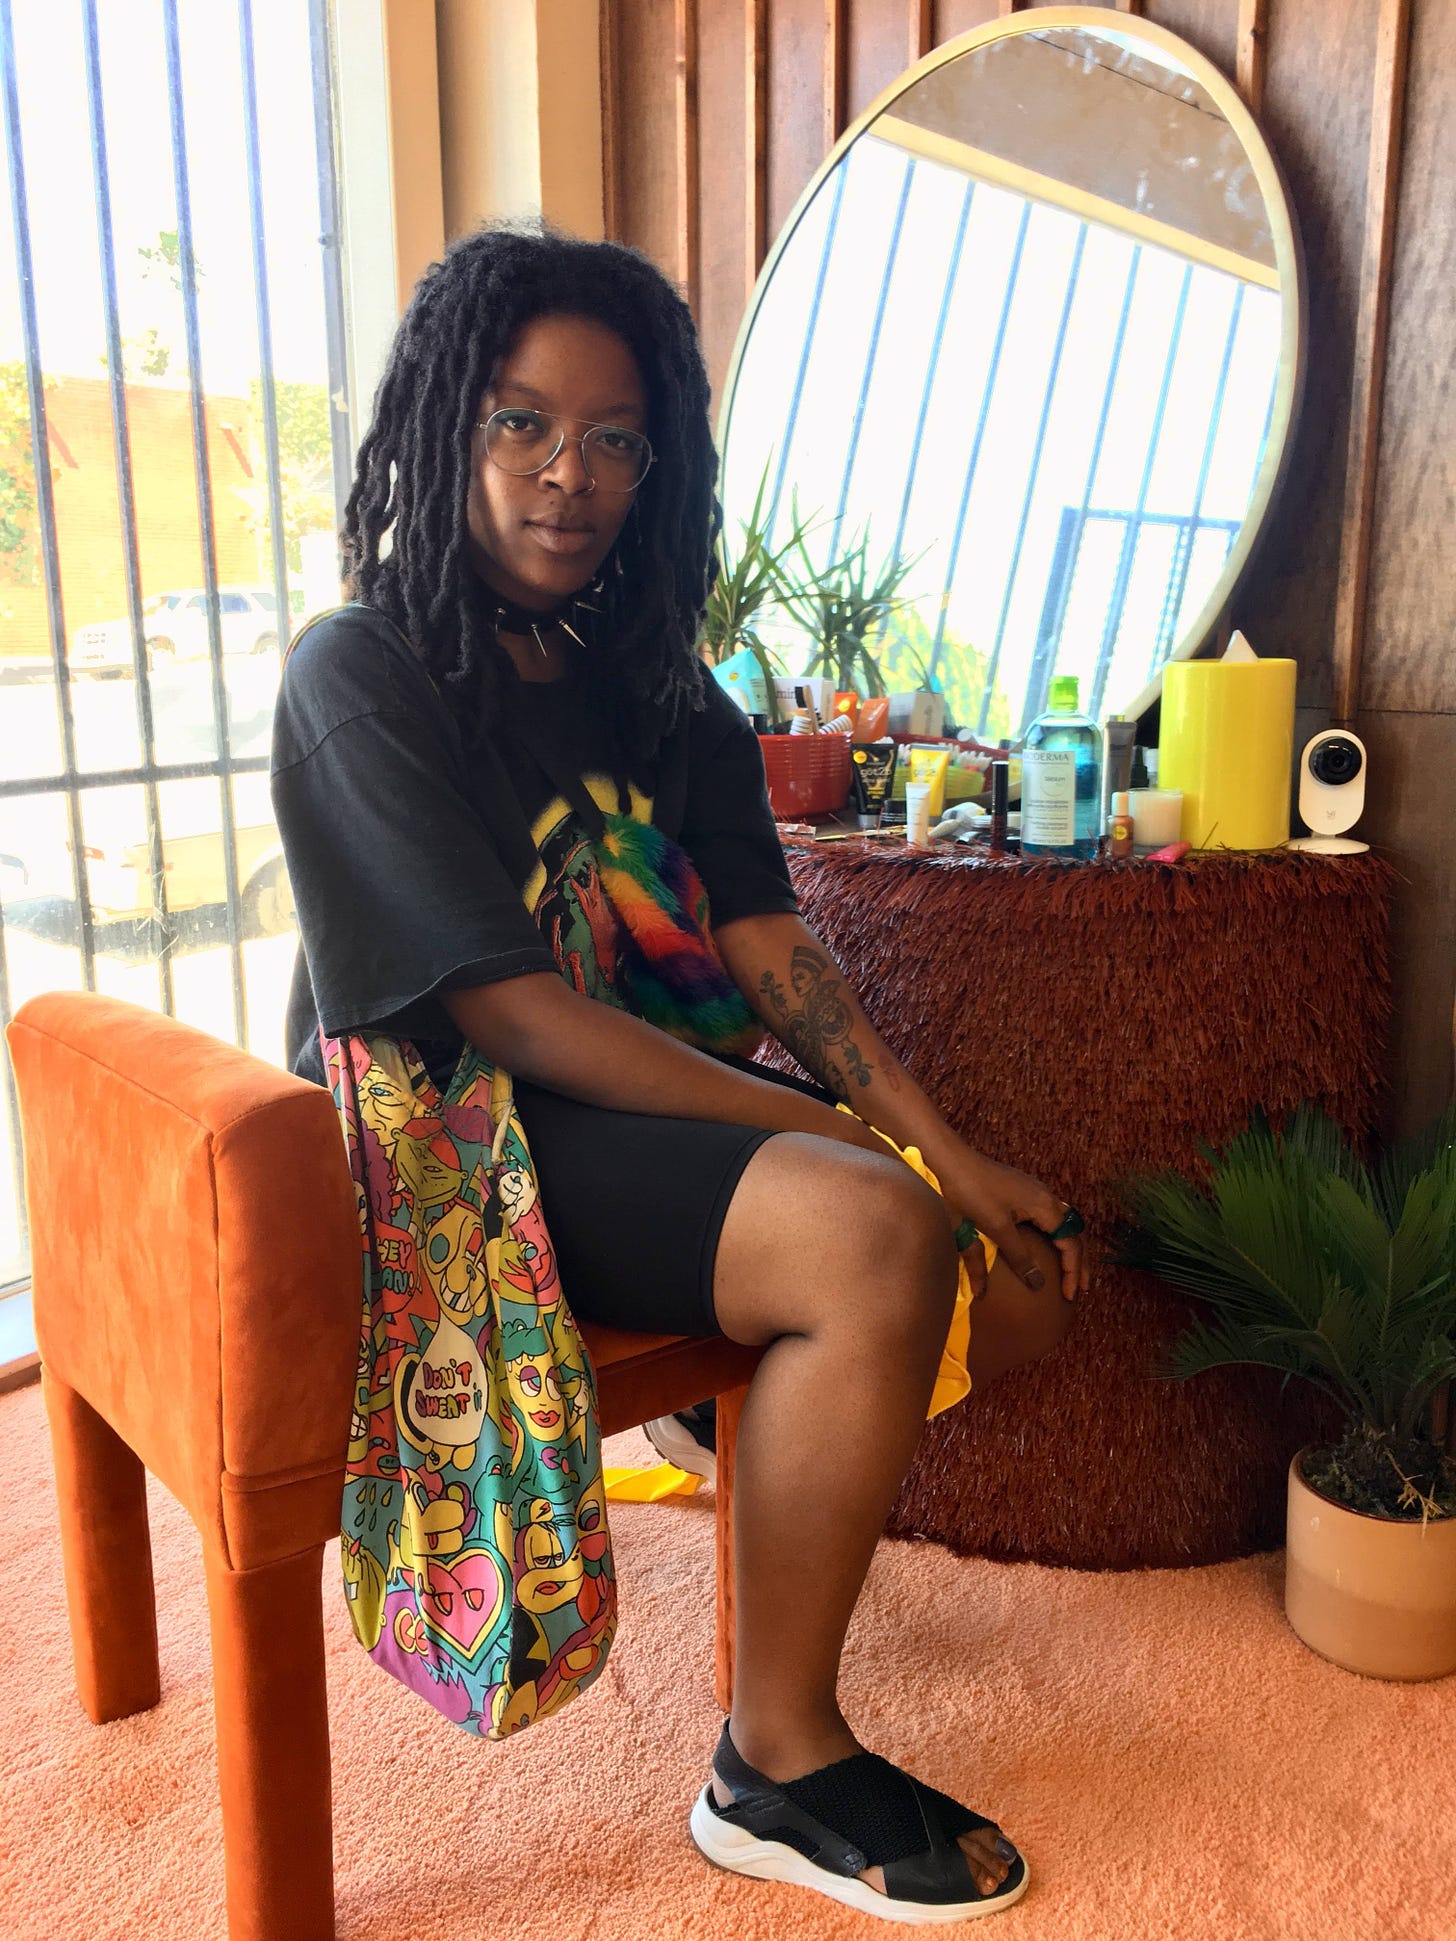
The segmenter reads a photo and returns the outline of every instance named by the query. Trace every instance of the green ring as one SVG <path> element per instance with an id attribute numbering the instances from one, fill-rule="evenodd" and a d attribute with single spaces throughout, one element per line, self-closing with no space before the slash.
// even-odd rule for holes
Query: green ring
<path id="1" fill-rule="evenodd" d="M 961 1221 L 955 1231 L 954 1240 L 958 1252 L 964 1251 L 979 1239 L 979 1230 L 968 1218 Z"/>
<path id="2" fill-rule="evenodd" d="M 1076 1209 L 1069 1206 L 1062 1221 L 1055 1229 L 1047 1231 L 1047 1237 L 1053 1241 L 1073 1238 L 1085 1231 L 1085 1222 L 1083 1217 Z"/>

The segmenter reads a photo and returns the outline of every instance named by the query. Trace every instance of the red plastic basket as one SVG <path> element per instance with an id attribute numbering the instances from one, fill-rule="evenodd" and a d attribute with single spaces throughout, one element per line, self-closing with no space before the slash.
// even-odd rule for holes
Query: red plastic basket
<path id="1" fill-rule="evenodd" d="M 847 803 L 851 781 L 851 737 L 838 734 L 760 736 L 772 812 L 777 819 L 792 820 L 837 811 Z"/>

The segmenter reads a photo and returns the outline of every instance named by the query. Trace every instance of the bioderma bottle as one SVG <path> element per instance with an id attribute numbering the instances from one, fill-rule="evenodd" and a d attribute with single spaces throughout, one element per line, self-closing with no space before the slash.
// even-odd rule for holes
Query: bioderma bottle
<path id="1" fill-rule="evenodd" d="M 1026 734 L 1022 756 L 1021 854 L 1091 859 L 1097 853 L 1101 804 L 1100 774 L 1102 737 L 1094 721 L 1080 713 L 1079 682 L 1077 676 L 1057 676 L 1051 681 L 1049 710 L 1034 720 Z"/>

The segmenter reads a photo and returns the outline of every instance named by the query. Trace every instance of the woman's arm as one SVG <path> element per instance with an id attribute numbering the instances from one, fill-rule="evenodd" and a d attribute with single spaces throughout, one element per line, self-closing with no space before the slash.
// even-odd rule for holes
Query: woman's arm
<path id="1" fill-rule="evenodd" d="M 724 964 L 754 1009 L 795 1058 L 864 1120 L 903 1147 L 914 1144 L 937 1177 L 955 1223 L 965 1216 L 992 1239 L 1016 1272 L 1035 1289 L 1043 1280 L 1017 1224 L 1026 1221 L 1050 1233 L 1062 1220 L 1066 1204 L 1034 1179 L 977 1153 L 957 1136 L 872 1027 L 849 981 L 821 941 L 796 914 L 778 913 L 737 919 L 713 931 Z M 1081 1240 L 1057 1241 L 1063 1264 L 1063 1292 L 1070 1300 L 1087 1282 Z M 977 1244 L 966 1260 L 977 1293 L 985 1287 L 985 1255 Z"/>
<path id="2" fill-rule="evenodd" d="M 742 1071 L 689 1046 L 631 1014 L 574 992 L 555 971 L 516 976 L 439 995 L 462 1034 L 515 1076 L 590 1104 L 613 1109 L 811 1133 L 882 1154 L 884 1147 L 872 1130 L 811 1096 Z"/>

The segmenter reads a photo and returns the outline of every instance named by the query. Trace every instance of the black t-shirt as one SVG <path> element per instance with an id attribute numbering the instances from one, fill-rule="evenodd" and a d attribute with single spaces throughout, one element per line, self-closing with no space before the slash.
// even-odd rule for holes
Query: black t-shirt
<path id="1" fill-rule="evenodd" d="M 285 662 L 273 725 L 271 797 L 295 900 L 300 938 L 286 1020 L 286 1056 L 293 1072 L 324 1084 L 317 1034 L 372 1030 L 413 1039 L 437 1084 L 446 1085 L 464 1043 L 438 993 L 559 967 L 550 939 L 561 945 L 567 975 L 585 994 L 616 1003 L 610 923 L 581 863 L 584 833 L 577 816 L 527 744 L 541 747 L 562 777 L 579 776 L 602 809 L 617 810 L 620 761 L 610 718 L 578 657 L 563 680 L 543 684 L 507 678 L 500 728 L 469 756 L 452 710 L 403 636 L 377 611 L 357 603 L 323 616 L 298 637 Z M 663 744 L 649 791 L 632 784 L 635 809 L 683 845 L 703 879 L 713 922 L 798 908 L 766 794 L 761 752 L 748 720 L 714 680 L 707 680 L 703 712 L 690 712 Z"/>

